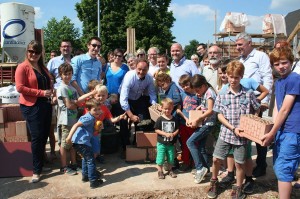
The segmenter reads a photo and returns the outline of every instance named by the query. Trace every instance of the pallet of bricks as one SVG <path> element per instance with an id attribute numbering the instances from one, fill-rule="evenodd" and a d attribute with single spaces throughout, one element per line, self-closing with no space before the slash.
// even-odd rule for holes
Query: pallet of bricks
<path id="1" fill-rule="evenodd" d="M 156 151 L 157 135 L 154 131 L 152 132 L 136 131 L 136 145 L 128 145 L 126 148 L 126 161 L 129 162 L 154 162 L 156 158 Z M 160 111 L 157 110 L 158 106 L 158 104 L 150 106 L 149 108 L 149 112 L 152 120 L 155 122 L 160 115 L 161 115 Z"/>
<path id="2" fill-rule="evenodd" d="M 19 104 L 0 104 L 0 141 L 3 142 L 28 142 L 30 141 L 30 137 L 27 131 L 26 121 L 24 119 L 20 110 L 20 108 Z"/>
<path id="3" fill-rule="evenodd" d="M 245 137 L 261 145 L 262 144 L 261 137 L 267 133 L 269 133 L 273 126 L 273 122 L 270 120 L 263 118 L 250 114 L 244 114 L 246 115 L 241 115 L 240 122 L 240 128 L 244 130 L 243 135 Z"/>

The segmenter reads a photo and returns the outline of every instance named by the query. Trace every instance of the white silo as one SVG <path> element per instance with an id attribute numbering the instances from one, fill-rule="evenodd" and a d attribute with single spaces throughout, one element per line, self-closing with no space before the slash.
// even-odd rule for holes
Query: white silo
<path id="1" fill-rule="evenodd" d="M 33 7 L 20 3 L 11 2 L 5 3 L 0 4 L 1 24 L 1 46 L 5 54 L 8 58 L 8 61 L 13 62 L 22 62 L 24 59 L 27 45 L 30 41 L 34 39 L 34 17 L 35 13 Z"/>

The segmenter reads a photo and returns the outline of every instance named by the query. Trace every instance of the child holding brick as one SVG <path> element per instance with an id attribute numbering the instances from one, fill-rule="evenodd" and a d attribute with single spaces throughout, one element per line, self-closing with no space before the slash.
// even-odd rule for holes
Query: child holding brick
<path id="1" fill-rule="evenodd" d="M 88 112 L 84 115 L 79 118 L 78 122 L 73 125 L 67 138 L 66 137 L 66 141 L 69 145 L 73 143 L 73 146 L 78 153 L 83 157 L 82 162 L 82 182 L 90 182 L 90 188 L 98 188 L 103 181 L 98 177 L 100 177 L 97 173 L 95 160 L 91 142 L 93 136 L 94 130 L 94 126 L 96 122 L 96 118 L 100 117 L 101 112 L 100 105 L 96 99 L 92 98 L 87 101 L 85 105 L 88 110 Z"/>
<path id="2" fill-rule="evenodd" d="M 176 142 L 178 131 L 178 120 L 174 117 L 172 116 L 172 112 L 174 105 L 173 101 L 169 98 L 166 98 L 161 101 L 163 115 L 158 118 L 155 124 L 154 129 L 155 127 L 155 132 L 158 134 L 157 139 L 157 155 L 156 160 L 158 171 L 158 178 L 164 180 L 165 176 L 163 172 L 163 164 L 165 160 L 165 156 L 167 157 L 168 167 L 168 171 L 167 175 L 168 175 L 173 178 L 175 178 L 178 176 L 172 171 L 172 167 L 174 164 L 174 145 Z"/>
<path id="3" fill-rule="evenodd" d="M 244 170 L 244 165 L 246 157 L 247 139 L 242 137 L 242 129 L 238 128 L 239 125 L 240 115 L 250 113 L 252 109 L 258 110 L 260 106 L 252 90 L 247 90 L 239 83 L 243 76 L 245 68 L 244 68 L 243 64 L 238 61 L 233 61 L 228 64 L 226 71 L 229 83 L 229 87 L 225 91 L 221 91 L 217 97 L 215 103 L 213 110 L 218 113 L 218 120 L 222 123 L 219 137 L 216 144 L 213 156 L 212 176 L 210 182 L 210 187 L 207 196 L 210 198 L 216 198 L 218 195 L 218 181 L 217 177 L 221 161 L 225 159 L 230 149 L 234 148 L 234 155 L 236 170 L 236 179 L 237 181 L 236 186 L 232 186 L 232 198 L 244 198 L 245 196 L 242 192 L 242 185 L 245 173 Z"/>
<path id="4" fill-rule="evenodd" d="M 194 130 L 193 134 L 189 138 L 186 143 L 189 149 L 194 161 L 196 170 L 194 180 L 195 183 L 200 183 L 203 179 L 206 174 L 209 170 L 208 162 L 207 157 L 205 146 L 206 146 L 206 141 L 208 134 L 212 132 L 216 119 L 216 115 L 213 110 L 214 102 L 216 98 L 216 93 L 210 84 L 206 80 L 204 76 L 196 74 L 191 78 L 191 84 L 193 88 L 197 94 L 202 100 L 200 106 L 196 109 L 200 109 L 203 113 L 193 120 L 190 117 L 188 123 Z M 198 124 L 202 124 L 201 128 Z"/>
<path id="5" fill-rule="evenodd" d="M 72 126 L 77 122 L 77 116 L 78 112 L 77 109 L 77 105 L 87 97 L 91 96 L 94 93 L 92 92 L 84 95 L 79 98 L 78 94 L 75 88 L 70 85 L 71 78 L 73 74 L 73 69 L 71 65 L 67 63 L 64 63 L 59 66 L 58 71 L 62 81 L 57 91 L 57 95 L 58 105 L 60 109 L 60 114 L 58 120 L 58 124 L 61 128 L 62 132 L 60 152 L 61 156 L 61 172 L 66 173 L 70 175 L 74 175 L 77 174 L 76 155 L 75 151 L 72 146 L 66 143 L 66 138 L 68 135 Z M 70 152 L 71 165 L 67 165 L 67 152 Z"/>
<path id="6" fill-rule="evenodd" d="M 274 125 L 270 132 L 266 134 L 262 137 L 263 145 L 267 146 L 274 140 L 275 144 L 273 151 L 273 168 L 278 180 L 279 198 L 285 199 L 286 198 L 290 198 L 292 187 L 291 182 L 293 181 L 294 175 L 299 165 L 300 159 L 300 116 L 299 118 L 300 110 L 300 76 L 296 73 L 292 72 L 292 65 L 294 58 L 292 50 L 287 47 L 275 48 L 270 55 L 270 61 L 276 71 L 281 77 L 275 82 L 275 104 L 273 112 L 273 117 Z"/>
<path id="7" fill-rule="evenodd" d="M 190 169 L 192 165 L 191 161 L 190 156 L 191 155 L 186 143 L 190 136 L 194 133 L 195 129 L 190 126 L 189 123 L 189 111 L 192 110 L 196 110 L 196 109 L 200 104 L 200 98 L 197 97 L 195 92 L 191 84 L 191 78 L 190 76 L 185 74 L 186 75 L 182 75 L 179 79 L 179 84 L 182 88 L 184 92 L 181 92 L 182 104 L 182 111 L 179 109 L 177 109 L 177 114 L 182 117 L 180 121 L 179 132 L 180 137 L 181 141 L 182 153 L 181 158 L 183 162 L 180 166 L 178 170 L 180 172 L 185 172 Z"/>

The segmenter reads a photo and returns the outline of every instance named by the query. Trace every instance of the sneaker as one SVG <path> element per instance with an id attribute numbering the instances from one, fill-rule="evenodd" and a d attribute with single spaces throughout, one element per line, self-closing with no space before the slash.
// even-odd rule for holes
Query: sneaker
<path id="1" fill-rule="evenodd" d="M 222 188 L 226 188 L 233 184 L 234 182 L 235 184 L 235 178 L 233 177 L 231 177 L 228 175 L 226 176 L 220 181 L 219 186 Z"/>
<path id="2" fill-rule="evenodd" d="M 217 178 L 216 180 L 211 179 L 210 182 L 210 187 L 208 192 L 207 193 L 207 197 L 213 199 L 217 197 L 218 195 L 218 189 L 217 191 L 218 187 L 218 182 Z"/>
<path id="3" fill-rule="evenodd" d="M 99 179 L 95 180 L 90 182 L 90 188 L 93 189 L 99 187 L 103 182 L 103 180 Z"/>
<path id="4" fill-rule="evenodd" d="M 36 183 L 40 181 L 40 175 L 38 174 L 33 174 L 31 181 L 32 183 Z"/>
<path id="5" fill-rule="evenodd" d="M 88 176 L 86 176 L 82 175 L 82 182 L 88 182 L 89 181 Z"/>
<path id="6" fill-rule="evenodd" d="M 180 173 L 188 171 L 190 168 L 190 166 L 186 164 L 183 163 L 183 165 L 182 163 L 178 169 L 178 172 L 182 172 Z"/>
<path id="7" fill-rule="evenodd" d="M 209 170 L 205 167 L 204 167 L 199 171 L 201 172 L 196 172 L 195 177 L 195 178 L 194 182 L 198 184 L 202 182 L 201 181 L 205 178 L 204 177 L 208 171 Z"/>
<path id="8" fill-rule="evenodd" d="M 195 176 L 195 175 L 197 171 L 196 169 L 192 169 L 191 174 Z"/>
<path id="9" fill-rule="evenodd" d="M 52 169 L 48 167 L 43 167 L 42 170 L 42 172 L 50 172 Z"/>
<path id="10" fill-rule="evenodd" d="M 254 184 L 254 180 L 253 179 L 249 181 L 246 181 L 243 188 L 243 192 L 247 194 L 252 194 L 253 192 Z"/>
<path id="11" fill-rule="evenodd" d="M 167 175 L 168 175 L 172 178 L 177 178 L 177 175 L 172 171 L 168 171 Z"/>
<path id="12" fill-rule="evenodd" d="M 64 174 L 73 175 L 77 175 L 77 171 L 67 166 L 61 169 L 61 170 Z"/>
<path id="13" fill-rule="evenodd" d="M 69 167 L 77 172 L 82 172 L 81 168 L 76 164 L 70 164 Z"/>
<path id="14" fill-rule="evenodd" d="M 233 199 L 243 199 L 247 196 L 242 192 L 241 187 L 235 186 L 235 184 L 232 188 L 231 197 Z"/>

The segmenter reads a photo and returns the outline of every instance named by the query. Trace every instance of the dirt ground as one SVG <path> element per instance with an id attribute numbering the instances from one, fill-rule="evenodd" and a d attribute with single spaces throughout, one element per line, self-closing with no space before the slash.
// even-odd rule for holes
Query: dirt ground
<path id="1" fill-rule="evenodd" d="M 121 199 L 144 199 L 195 198 L 206 198 L 206 194 L 209 184 L 209 176 L 200 184 L 194 184 L 192 173 L 180 173 L 177 178 L 173 179 L 167 176 L 164 180 L 157 179 L 157 171 L 154 163 L 127 163 L 119 157 L 119 153 L 105 155 L 105 164 L 97 164 L 98 169 L 100 169 L 103 174 L 104 183 L 101 187 L 91 190 L 88 183 L 81 183 L 81 175 L 71 176 L 59 173 L 59 160 L 54 160 L 53 164 L 48 164 L 53 170 L 48 173 L 43 173 L 40 183 L 30 183 L 30 177 L 6 178 L 0 178 L 0 199 L 13 198 L 26 198 L 30 199 L 37 198 L 105 198 L 110 199 L 114 198 Z M 272 153 L 268 152 L 268 175 L 257 179 L 255 183 L 255 192 L 246 198 L 252 198 L 273 199 L 278 198 L 277 185 L 276 179 L 272 170 Z M 221 190 L 220 194 L 218 198 L 230 198 L 230 189 L 225 190 Z M 300 198 L 300 190 L 293 190 L 292 198 Z"/>

